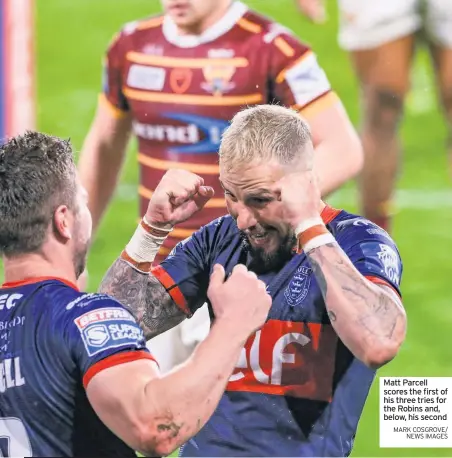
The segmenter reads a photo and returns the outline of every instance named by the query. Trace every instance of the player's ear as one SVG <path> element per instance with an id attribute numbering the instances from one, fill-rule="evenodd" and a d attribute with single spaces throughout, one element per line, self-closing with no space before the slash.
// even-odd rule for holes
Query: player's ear
<path id="1" fill-rule="evenodd" d="M 72 237 L 73 216 L 66 205 L 60 205 L 55 211 L 53 217 L 53 228 L 56 236 L 66 241 L 71 239 Z"/>

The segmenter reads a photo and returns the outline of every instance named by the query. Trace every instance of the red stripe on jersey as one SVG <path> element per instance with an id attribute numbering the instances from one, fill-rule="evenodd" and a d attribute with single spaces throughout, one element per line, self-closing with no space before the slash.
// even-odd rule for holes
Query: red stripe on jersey
<path id="1" fill-rule="evenodd" d="M 401 297 L 400 293 L 387 281 L 379 277 L 377 277 L 369 275 L 364 277 L 366 278 L 373 283 L 380 285 L 388 286 L 389 287 L 396 293 L 398 297 Z"/>
<path id="2" fill-rule="evenodd" d="M 171 277 L 161 265 L 157 265 L 151 269 L 151 273 L 164 287 L 170 295 L 178 307 L 188 316 L 192 315 L 184 296 L 182 292 Z"/>
<path id="3" fill-rule="evenodd" d="M 338 337 L 332 326 L 319 323 L 310 323 L 269 320 L 262 328 L 249 338 L 243 349 L 235 370 L 229 380 L 226 390 L 231 391 L 251 392 L 294 397 L 319 401 L 331 402 L 333 392 L 333 381 Z"/>
<path id="4" fill-rule="evenodd" d="M 100 372 L 106 369 L 122 364 L 135 361 L 142 359 L 149 359 L 153 361 L 158 365 L 158 363 L 153 356 L 145 351 L 131 351 L 127 352 L 115 354 L 104 359 L 96 363 L 89 368 L 86 372 L 83 378 L 83 384 L 86 390 L 89 383 L 94 376 Z"/>
<path id="5" fill-rule="evenodd" d="M 54 280 L 59 281 L 76 290 L 79 291 L 79 289 L 77 285 L 73 283 L 68 280 L 62 278 L 47 276 L 40 277 L 33 277 L 13 282 L 6 282 L 0 287 L 5 288 L 12 288 L 31 284 L 41 282 L 48 280 Z"/>

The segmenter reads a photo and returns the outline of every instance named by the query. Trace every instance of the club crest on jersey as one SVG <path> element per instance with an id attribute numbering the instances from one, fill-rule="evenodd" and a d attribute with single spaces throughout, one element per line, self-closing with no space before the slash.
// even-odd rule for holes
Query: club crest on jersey
<path id="1" fill-rule="evenodd" d="M 202 82 L 201 85 L 202 89 L 216 96 L 220 96 L 230 91 L 235 88 L 235 82 L 230 82 L 236 71 L 236 67 L 232 65 L 224 64 L 220 62 L 208 65 L 203 68 L 203 74 L 206 81 Z"/>
<path id="2" fill-rule="evenodd" d="M 170 85 L 173 92 L 177 94 L 182 94 L 186 92 L 190 86 L 192 81 L 193 75 L 192 70 L 188 68 L 176 68 L 171 71 L 170 78 Z"/>
<path id="3" fill-rule="evenodd" d="M 311 281 L 311 277 L 312 269 L 308 267 L 304 266 L 300 266 L 295 273 L 284 293 L 284 295 L 288 304 L 293 307 L 301 304 L 308 294 Z"/>

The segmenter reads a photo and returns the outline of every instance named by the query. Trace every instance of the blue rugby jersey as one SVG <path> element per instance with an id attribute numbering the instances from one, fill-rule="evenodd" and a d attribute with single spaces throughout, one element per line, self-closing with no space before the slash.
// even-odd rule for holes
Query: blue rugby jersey
<path id="1" fill-rule="evenodd" d="M 182 456 L 348 456 L 351 451 L 356 430 L 375 372 L 354 357 L 337 336 L 329 320 L 320 290 L 306 255 L 297 253 L 280 271 L 258 276 L 268 285 L 273 301 L 266 325 L 248 340 L 217 409 L 203 429 L 180 450 Z M 247 251 L 234 220 L 229 216 L 225 216 L 202 228 L 177 246 L 166 260 L 154 269 L 154 274 L 167 289 L 177 303 L 189 316 L 207 301 L 207 288 L 210 274 L 215 263 L 222 263 L 228 275 L 237 263 L 247 264 Z M 399 286 L 402 273 L 402 262 L 395 243 L 386 232 L 366 219 L 327 206 L 321 215 L 328 228 L 359 272 L 373 282 L 388 285 L 400 294 Z"/>
<path id="2" fill-rule="evenodd" d="M 86 396 L 85 388 L 93 376 L 101 370 L 118 364 L 143 358 L 153 359 L 146 348 L 142 331 L 132 316 L 120 303 L 105 295 L 81 293 L 71 284 L 59 279 L 39 278 L 23 282 L 5 284 L 0 290 L 0 456 L 137 456 L 132 450 L 104 426 L 91 407 Z"/>

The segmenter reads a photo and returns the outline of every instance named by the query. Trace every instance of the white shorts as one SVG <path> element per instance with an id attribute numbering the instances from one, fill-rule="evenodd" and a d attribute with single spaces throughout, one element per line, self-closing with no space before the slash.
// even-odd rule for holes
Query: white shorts
<path id="1" fill-rule="evenodd" d="M 431 40 L 439 45 L 452 48 L 452 0 L 338 0 L 340 14 L 339 43 L 342 48 L 348 51 L 371 49 L 392 41 L 412 34 L 423 29 Z"/>
<path id="2" fill-rule="evenodd" d="M 167 373 L 176 366 L 186 361 L 193 352 L 196 346 L 206 338 L 210 330 L 210 318 L 208 306 L 205 303 L 190 319 L 186 319 L 177 326 L 169 330 L 150 340 L 146 345 L 158 363 L 162 374 Z"/>

